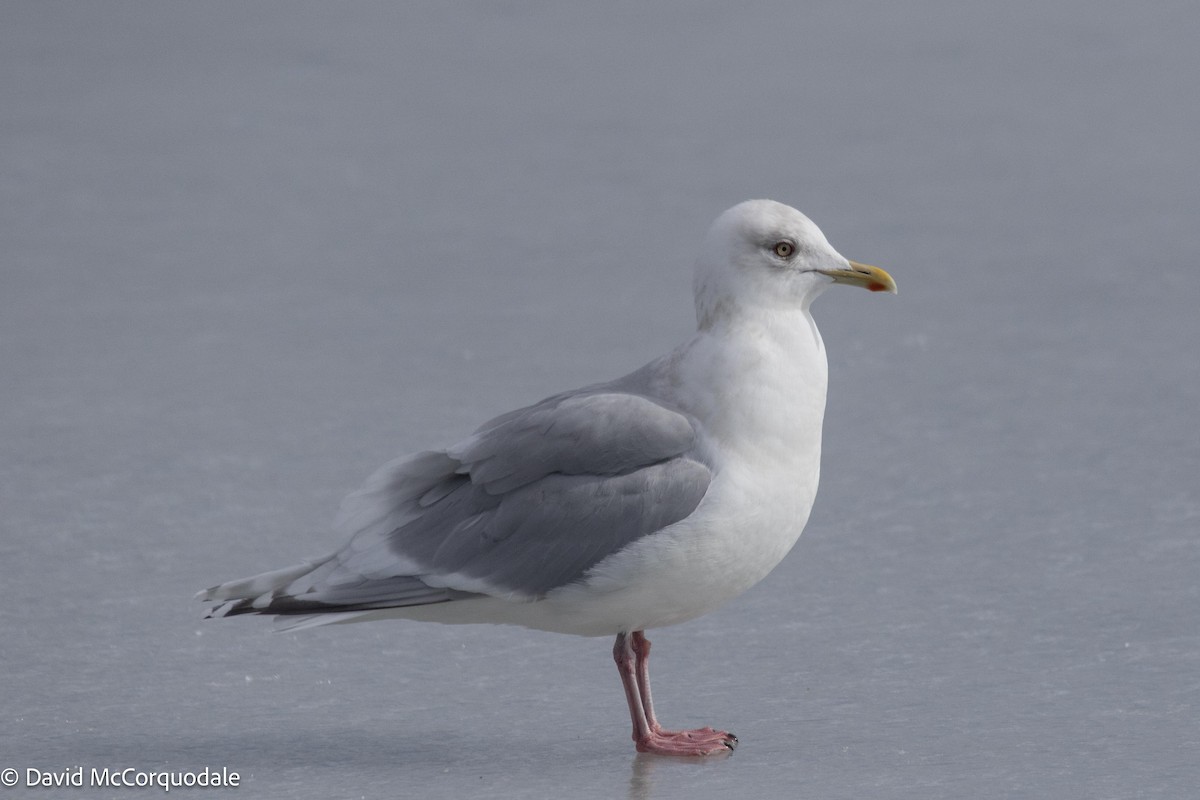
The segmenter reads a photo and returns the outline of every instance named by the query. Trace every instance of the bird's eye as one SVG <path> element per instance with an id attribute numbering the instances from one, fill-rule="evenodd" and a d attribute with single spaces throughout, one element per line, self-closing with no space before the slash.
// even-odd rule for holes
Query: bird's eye
<path id="1" fill-rule="evenodd" d="M 794 254 L 796 249 L 794 244 L 788 241 L 778 241 L 773 247 L 773 251 L 775 255 L 783 259 L 790 259 Z"/>

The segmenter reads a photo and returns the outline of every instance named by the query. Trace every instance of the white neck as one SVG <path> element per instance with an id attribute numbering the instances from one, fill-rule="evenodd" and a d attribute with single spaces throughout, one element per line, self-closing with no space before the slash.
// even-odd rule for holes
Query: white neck
<path id="1" fill-rule="evenodd" d="M 708 392 L 688 403 L 688 411 L 702 420 L 707 431 L 720 441 L 722 452 L 736 453 L 739 457 L 790 464 L 797 453 L 819 454 L 827 383 L 827 365 L 824 347 L 815 323 L 806 309 L 793 308 L 748 316 L 737 315 L 716 319 L 683 348 L 678 366 L 689 385 L 706 387 Z"/>

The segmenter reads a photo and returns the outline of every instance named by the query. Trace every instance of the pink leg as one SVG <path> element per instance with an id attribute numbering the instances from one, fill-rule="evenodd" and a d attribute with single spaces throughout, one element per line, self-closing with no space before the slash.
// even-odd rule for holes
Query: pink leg
<path id="1" fill-rule="evenodd" d="M 651 697 L 648 669 L 650 643 L 641 630 L 628 635 L 622 633 L 617 635 L 613 653 L 625 691 L 633 726 L 633 737 L 637 751 L 667 755 L 679 755 L 698 756 L 731 751 L 737 746 L 737 738 L 732 734 L 707 727 L 693 730 L 673 731 L 664 730 L 655 717 Z"/>

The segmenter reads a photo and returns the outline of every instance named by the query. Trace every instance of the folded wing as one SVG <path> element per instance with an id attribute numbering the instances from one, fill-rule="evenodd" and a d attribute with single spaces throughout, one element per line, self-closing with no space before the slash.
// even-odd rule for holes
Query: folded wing
<path id="1" fill-rule="evenodd" d="M 212 588 L 202 596 L 213 603 L 212 616 L 242 613 L 299 614 L 374 610 L 488 595 L 516 601 L 536 600 L 556 588 L 581 580 L 590 568 L 613 553 L 690 515 L 704 497 L 712 474 L 695 456 L 695 423 L 684 414 L 639 394 L 594 391 L 559 395 L 492 420 L 467 439 L 446 450 L 420 453 L 385 465 L 344 502 L 336 526 L 351 537 L 345 547 L 324 559 Z"/>

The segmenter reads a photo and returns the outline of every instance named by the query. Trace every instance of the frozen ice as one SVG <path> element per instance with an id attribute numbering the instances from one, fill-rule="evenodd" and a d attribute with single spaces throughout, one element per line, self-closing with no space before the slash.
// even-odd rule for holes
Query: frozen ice
<path id="1" fill-rule="evenodd" d="M 631 17 L 598 5 L 173 4 L 3 4 L 0 154 L 0 582 L 9 597 L 0 624 L 0 768 L 238 769 L 246 796 L 580 797 L 865 797 L 1182 797 L 1200 783 L 1195 682 L 1200 664 L 1196 407 L 1200 407 L 1197 210 L 1197 17 L 1187 4 L 840 4 L 743 3 L 726 8 L 647 6 Z M 801 543 L 766 581 L 715 614 L 656 634 L 656 705 L 678 725 L 720 720 L 742 739 L 733 757 L 702 765 L 633 757 L 607 642 L 508 629 L 385 624 L 268 635 L 268 625 L 201 623 L 190 594 L 240 564 L 247 574 L 331 549 L 331 516 L 341 496 L 392 455 L 450 441 L 489 415 L 645 362 L 691 329 L 692 307 L 680 292 L 705 223 L 724 207 L 748 196 L 772 196 L 804 210 L 855 258 L 886 265 L 904 284 L 894 303 L 827 293 L 818 309 L 831 364 L 821 493 Z"/>

